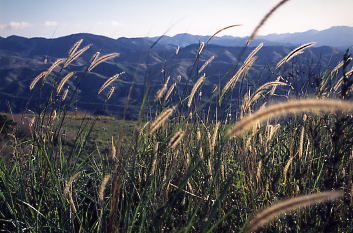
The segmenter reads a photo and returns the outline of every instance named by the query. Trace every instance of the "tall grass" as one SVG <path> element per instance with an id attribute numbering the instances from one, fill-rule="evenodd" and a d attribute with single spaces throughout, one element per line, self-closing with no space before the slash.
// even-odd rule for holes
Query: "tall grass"
<path id="1" fill-rule="evenodd" d="M 189 90 L 175 81 L 168 89 L 169 77 L 159 91 L 144 95 L 148 98 L 161 100 L 165 93 L 164 101 L 159 101 L 160 107 L 147 111 L 141 110 L 141 122 L 118 121 L 110 117 L 99 117 L 69 112 L 70 105 L 75 103 L 75 94 L 71 93 L 71 98 L 66 98 L 68 88 L 64 92 L 65 98 L 52 98 L 65 87 L 68 76 L 64 76 L 63 81 L 52 86 L 48 96 L 48 102 L 39 114 L 9 115 L 18 124 L 15 129 L 6 119 L 0 122 L 1 138 L 7 142 L 2 145 L 0 160 L 0 228 L 2 232 L 233 232 L 252 231 L 262 228 L 264 232 L 350 232 L 353 228 L 352 176 L 353 172 L 353 132 L 352 103 L 348 98 L 351 76 L 348 65 L 349 58 L 345 57 L 342 65 L 329 74 L 331 79 L 342 68 L 345 80 L 342 84 L 346 91 L 344 95 L 325 82 L 319 88 L 326 92 L 325 97 L 321 95 L 317 98 L 305 96 L 301 99 L 289 100 L 272 105 L 266 104 L 279 90 L 283 92 L 287 86 L 276 77 L 285 75 L 285 69 L 275 69 L 273 80 L 254 90 L 247 88 L 248 97 L 237 107 L 237 115 L 242 117 L 232 118 L 222 117 L 221 112 L 228 108 L 225 100 L 241 76 L 249 70 L 256 59 L 255 55 L 264 44 L 260 44 L 249 56 L 224 87 L 218 86 L 213 93 L 202 94 L 207 81 L 206 76 L 196 72 Z M 84 41 L 78 40 L 69 51 L 67 59 L 58 60 L 45 72 L 35 78 L 30 87 L 35 89 L 38 81 L 62 63 L 61 71 L 89 48 L 78 49 Z M 100 57 L 96 54 L 83 72 L 90 72 L 99 64 L 119 54 L 113 53 Z M 287 1 L 281 1 L 263 20 L 255 30 L 249 41 L 255 36 L 259 28 L 277 8 Z M 195 68 L 203 51 L 207 50 L 207 43 L 201 43 L 196 53 Z M 117 76 L 113 76 L 103 84 L 99 92 L 110 86 Z M 187 89 L 184 96 L 171 96 L 179 88 Z M 281 216 L 284 212 L 311 205 L 306 209 Z M 214 58 L 210 57 L 197 71 L 203 70 Z M 338 200 L 318 205 L 313 204 L 334 199 Z M 237 25 L 233 25 L 220 30 L 209 39 L 221 31 Z M 108 97 L 116 89 L 113 85 Z M 265 210 L 254 215 L 260 208 Z M 287 116 L 288 112 L 296 115 Z"/>

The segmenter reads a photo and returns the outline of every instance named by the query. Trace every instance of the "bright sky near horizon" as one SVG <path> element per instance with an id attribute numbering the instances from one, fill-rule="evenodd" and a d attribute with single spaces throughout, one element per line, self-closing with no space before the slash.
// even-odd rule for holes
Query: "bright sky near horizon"
<path id="1" fill-rule="evenodd" d="M 223 34 L 237 36 L 248 36 L 264 15 L 280 0 L 124 0 L 62 0 L 58 1 L 50 0 L 0 0 L 0 36 L 18 35 L 28 37 L 44 37 L 49 38 L 62 36 L 80 32 L 84 32 L 107 36 L 113 38 L 126 37 L 156 36 L 161 34 L 174 35 L 180 33 L 188 33 L 200 35 L 209 35 L 226 26 L 234 24 L 242 24 L 242 26 L 226 30 Z M 291 0 L 278 9 L 260 30 L 259 34 L 263 35 L 273 33 L 299 32 L 313 29 L 322 30 L 334 26 L 353 26 L 353 18 L 352 14 L 353 0 Z"/>

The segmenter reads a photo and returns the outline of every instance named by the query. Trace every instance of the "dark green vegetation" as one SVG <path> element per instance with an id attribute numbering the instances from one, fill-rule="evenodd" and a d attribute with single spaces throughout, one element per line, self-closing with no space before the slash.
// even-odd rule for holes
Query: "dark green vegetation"
<path id="1" fill-rule="evenodd" d="M 1 139 L 0 160 L 0 229 L 4 232 L 241 232 L 257 211 L 282 199 L 329 190 L 342 190 L 345 196 L 337 201 L 313 206 L 282 217 L 263 228 L 263 232 L 351 232 L 353 228 L 352 176 L 353 172 L 353 118 L 351 113 L 301 114 L 271 121 L 262 125 L 255 124 L 252 131 L 233 138 L 227 137 L 227 130 L 236 121 L 273 99 L 284 101 L 294 93 L 306 97 L 314 94 L 319 98 L 334 98 L 350 100 L 352 93 L 352 77 L 350 55 L 328 47 L 307 49 L 304 54 L 294 58 L 277 70 L 272 67 L 291 49 L 283 48 L 263 48 L 256 54 L 258 61 L 273 59 L 265 80 L 257 80 L 256 72 L 244 72 L 239 78 L 235 88 L 226 93 L 222 103 L 219 99 L 224 85 L 242 66 L 235 67 L 242 53 L 241 48 L 228 48 L 206 45 L 203 51 L 194 45 L 180 51 L 181 55 L 190 58 L 182 61 L 187 69 L 181 69 L 174 60 L 174 50 L 168 50 L 169 60 L 159 60 L 158 49 L 149 51 L 146 64 L 124 64 L 122 46 L 121 57 L 98 65 L 94 72 L 85 72 L 85 59 L 80 57 L 67 69 L 57 69 L 44 81 L 39 81 L 30 94 L 36 113 L 9 114 L 0 118 Z M 130 94 L 131 101 L 136 101 L 134 108 L 137 120 L 133 122 L 70 112 L 74 108 L 82 109 L 82 101 L 91 104 L 95 101 L 98 89 L 106 79 L 99 71 L 109 76 L 125 71 L 132 75 L 134 70 L 143 73 L 146 81 L 121 87 L 127 80 L 120 78 L 115 81 L 117 92 L 138 93 L 139 102 Z M 209 57 L 216 50 L 233 64 L 229 69 L 229 75 L 222 74 L 222 82 L 211 81 L 213 76 L 205 70 L 206 78 L 203 83 L 197 81 L 202 75 L 196 73 L 205 59 L 197 54 Z M 299 63 L 301 57 L 307 53 L 317 56 L 324 51 L 333 51 L 344 62 L 338 70 L 325 69 L 322 73 L 316 67 L 322 63 Z M 70 86 L 68 98 L 63 100 L 61 94 L 57 95 L 57 85 L 67 72 L 72 70 L 77 71 L 81 76 L 71 78 L 65 86 Z M 178 88 L 171 96 L 172 100 L 166 98 L 167 90 L 155 102 L 156 90 L 161 93 L 160 79 L 167 80 L 170 74 L 172 78 L 166 86 L 168 90 L 174 82 Z M 35 75 L 33 70 L 21 67 L 17 72 L 28 72 L 27 82 L 23 83 L 22 90 L 26 90 Z M 264 82 L 277 80 L 277 76 L 282 76 L 276 90 L 273 83 L 268 88 L 256 89 Z M 183 76 L 183 72 L 188 74 L 188 80 L 177 82 L 179 74 Z M 48 65 L 37 63 L 40 70 L 37 74 L 46 69 Z M 223 62 L 219 61 L 215 66 L 224 72 Z M 158 87 L 152 89 L 153 78 L 159 80 Z M 110 101 L 102 95 L 100 107 Z M 66 57 L 66 47 L 52 47 L 63 50 L 61 57 Z M 191 92 L 194 93 L 190 107 L 186 106 Z M 268 51 L 276 56 L 268 56 L 260 52 Z M 31 64 L 44 58 L 39 56 L 37 60 L 28 60 Z M 26 62 L 26 57 L 18 57 L 21 61 Z M 336 85 L 342 75 L 341 86 Z M 6 85 L 16 85 L 8 81 Z"/>

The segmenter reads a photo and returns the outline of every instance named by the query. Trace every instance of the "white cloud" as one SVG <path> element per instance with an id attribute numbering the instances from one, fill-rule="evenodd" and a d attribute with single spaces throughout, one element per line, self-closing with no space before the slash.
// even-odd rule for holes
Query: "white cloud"
<path id="1" fill-rule="evenodd" d="M 112 20 L 111 23 L 111 25 L 115 27 L 120 26 L 121 26 L 123 25 L 119 22 L 115 20 Z"/>
<path id="2" fill-rule="evenodd" d="M 44 26 L 49 27 L 57 26 L 58 24 L 58 22 L 54 21 L 45 21 L 44 24 Z"/>
<path id="3" fill-rule="evenodd" d="M 20 30 L 31 26 L 32 25 L 28 22 L 23 21 L 19 22 L 12 21 L 6 24 L 0 24 L 0 28 L 1 30 L 5 29 L 10 30 Z"/>

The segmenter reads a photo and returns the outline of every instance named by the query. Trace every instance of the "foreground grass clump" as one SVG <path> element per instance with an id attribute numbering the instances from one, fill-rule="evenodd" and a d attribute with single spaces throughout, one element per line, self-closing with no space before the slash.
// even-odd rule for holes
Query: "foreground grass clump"
<path id="1" fill-rule="evenodd" d="M 75 78 L 75 72 L 90 72 L 101 63 L 120 54 L 114 53 L 101 56 L 98 51 L 84 71 L 69 71 L 65 69 L 90 47 L 79 48 L 84 40 L 79 40 L 70 50 L 67 58 L 59 59 L 45 71 L 38 75 L 29 86 L 30 90 L 42 89 L 45 82 L 49 87 L 48 99 L 41 111 L 17 115 L 9 114 L 0 120 L 1 145 L 0 154 L 0 229 L 4 232 L 249 232 L 261 229 L 265 232 L 350 232 L 353 228 L 353 185 L 353 134 L 352 73 L 349 69 L 350 56 L 347 50 L 342 62 L 331 71 L 321 74 L 315 90 L 315 97 L 287 100 L 291 95 L 283 95 L 291 87 L 291 83 L 282 82 L 286 75 L 285 64 L 314 43 L 306 44 L 297 48 L 280 61 L 275 69 L 273 80 L 254 90 L 248 86 L 243 90 L 237 90 L 244 98 L 239 98 L 239 106 L 232 111 L 229 98 L 240 80 L 244 82 L 252 65 L 256 62 L 256 53 L 262 48 L 263 43 L 256 47 L 223 86 L 218 85 L 205 101 L 201 90 L 207 81 L 207 75 L 200 72 L 216 58 L 209 58 L 202 65 L 200 58 L 209 41 L 219 32 L 236 25 L 231 25 L 213 34 L 207 42 L 200 44 L 191 73 L 193 84 L 182 86 L 177 80 L 169 86 L 170 78 L 166 77 L 160 89 L 153 93 L 145 93 L 137 121 L 118 120 L 108 116 L 96 116 L 72 111 L 76 105 L 81 80 L 77 80 L 74 90 L 65 88 L 70 80 Z M 102 94 L 111 87 L 106 96 L 106 103 L 115 92 L 114 82 L 124 71 L 108 78 L 96 92 Z M 254 31 L 248 42 L 252 40 L 261 26 L 275 10 L 289 0 L 284 0 L 275 6 L 265 17 Z M 267 101 L 279 96 L 283 98 L 281 103 L 269 105 Z M 343 75 L 341 79 L 336 75 L 341 67 Z M 152 108 L 149 99 L 156 105 Z"/>

